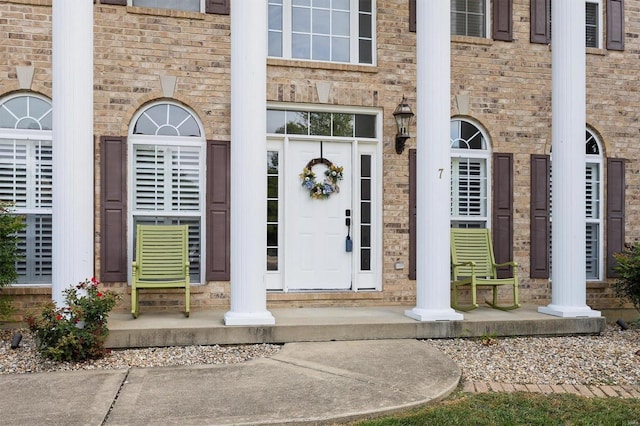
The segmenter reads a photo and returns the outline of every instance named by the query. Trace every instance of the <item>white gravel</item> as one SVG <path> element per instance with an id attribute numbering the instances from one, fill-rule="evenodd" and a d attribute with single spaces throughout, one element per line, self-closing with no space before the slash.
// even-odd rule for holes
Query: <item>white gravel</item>
<path id="1" fill-rule="evenodd" d="M 118 369 L 136 367 L 180 366 L 206 364 L 231 364 L 243 362 L 257 358 L 272 356 L 280 350 L 280 345 L 265 344 L 224 346 L 216 345 L 207 346 L 157 347 L 141 349 L 111 350 L 101 359 L 79 362 L 66 362 L 58 363 L 42 358 L 36 351 L 33 339 L 29 331 L 23 330 L 0 330 L 0 374 L 18 374 L 67 370 L 94 369 Z M 23 336 L 18 349 L 11 349 L 11 339 L 16 332 L 20 332 Z"/>
<path id="2" fill-rule="evenodd" d="M 614 325 L 608 325 L 605 332 L 598 336 L 491 338 L 441 339 L 424 340 L 447 354 L 462 368 L 462 381 L 497 382 L 519 384 L 640 385 L 640 328 L 634 327 L 624 331 Z M 231 364 L 276 354 L 282 346 L 269 344 L 226 346 L 198 346 L 113 350 L 101 359 L 78 363 L 56 363 L 43 359 L 36 353 L 30 333 L 26 330 L 18 330 L 24 335 L 19 348 L 14 350 L 10 349 L 10 341 L 16 330 L 0 330 L 0 374 L 18 374 L 65 370 L 92 369 L 117 369 L 121 368 L 213 364 Z"/>
<path id="3" fill-rule="evenodd" d="M 549 385 L 561 384 L 602 385 L 640 385 L 640 330 L 637 326 L 624 331 L 615 325 L 607 325 L 605 332 L 596 336 L 495 338 L 488 336 L 481 338 L 455 339 L 430 339 L 426 341 L 448 355 L 462 368 L 462 381 Z"/>

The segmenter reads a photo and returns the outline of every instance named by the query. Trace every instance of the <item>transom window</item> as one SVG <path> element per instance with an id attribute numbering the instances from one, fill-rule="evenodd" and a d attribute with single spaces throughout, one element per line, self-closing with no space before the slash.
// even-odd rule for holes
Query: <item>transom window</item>
<path id="1" fill-rule="evenodd" d="M 451 121 L 450 130 L 451 165 L 451 227 L 483 228 L 488 226 L 489 216 L 488 208 L 489 204 L 488 195 L 488 165 L 489 153 L 487 140 L 482 131 L 477 126 L 470 122 L 458 119 Z"/>
<path id="2" fill-rule="evenodd" d="M 374 23 L 375 0 L 268 0 L 268 56 L 295 59 L 364 64 L 374 64 L 374 38 L 375 32 Z"/>
<path id="3" fill-rule="evenodd" d="M 200 126 L 194 115 L 184 107 L 168 103 L 161 103 L 146 108 L 135 119 L 130 138 L 131 177 L 130 202 L 132 209 L 130 220 L 131 250 L 131 257 L 135 257 L 135 225 L 140 224 L 189 224 L 190 279 L 195 283 L 200 282 L 202 265 L 203 237 L 202 232 L 204 221 L 203 215 L 204 195 L 203 187 L 204 165 L 204 142 Z"/>
<path id="4" fill-rule="evenodd" d="M 487 11 L 488 1 L 484 0 L 451 0 L 451 35 L 458 35 L 480 37 L 487 37 Z"/>
<path id="5" fill-rule="evenodd" d="M 26 227 L 19 235 L 19 251 L 23 253 L 23 258 L 17 262 L 18 284 L 50 284 L 52 271 L 52 183 L 53 177 L 52 122 L 52 109 L 50 101 L 40 97 L 31 95 L 21 95 L 8 98 L 0 102 L 0 200 L 12 204 L 14 213 L 25 216 Z"/>
<path id="6" fill-rule="evenodd" d="M 376 115 L 341 113 L 285 110 L 267 109 L 267 133 L 297 135 L 324 136 L 357 137 L 372 138 L 376 137 Z"/>

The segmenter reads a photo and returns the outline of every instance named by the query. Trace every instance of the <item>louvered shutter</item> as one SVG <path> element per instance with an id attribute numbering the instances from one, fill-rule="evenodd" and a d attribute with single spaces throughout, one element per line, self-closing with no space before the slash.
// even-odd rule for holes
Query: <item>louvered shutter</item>
<path id="1" fill-rule="evenodd" d="M 451 159 L 452 167 L 452 183 L 451 187 L 452 193 L 452 211 L 451 213 L 453 217 L 473 218 L 481 218 L 487 216 L 486 171 L 486 162 L 484 159 L 472 158 L 460 158 L 456 157 Z"/>
<path id="2" fill-rule="evenodd" d="M 612 270 L 616 263 L 612 255 L 623 250 L 625 239 L 625 169 L 626 160 L 618 158 L 607 158 L 607 183 L 606 225 L 607 265 L 607 277 L 615 277 L 618 275 Z"/>
<path id="3" fill-rule="evenodd" d="M 230 277 L 230 141 L 207 141 L 207 171 L 206 210 L 207 232 L 207 246 L 206 279 L 210 281 L 228 281 Z"/>
<path id="4" fill-rule="evenodd" d="M 550 21 L 551 5 L 550 0 L 531 0 L 530 7 L 530 39 L 531 43 L 537 43 L 548 44 L 550 41 L 551 30 Z"/>
<path id="5" fill-rule="evenodd" d="M 104 282 L 127 282 L 127 267 L 126 226 L 127 222 L 126 183 L 126 137 L 109 137 L 103 135 L 100 139 L 101 153 L 101 162 L 100 166 L 101 172 L 101 219 L 100 230 L 101 240 L 100 279 Z"/>
<path id="6" fill-rule="evenodd" d="M 624 7 L 624 0 L 607 0 L 606 4 L 607 28 L 607 39 L 606 48 L 612 50 L 624 50 L 625 32 Z"/>
<path id="7" fill-rule="evenodd" d="M 416 0 L 409 0 L 409 28 L 410 32 L 416 32 L 417 25 L 416 18 Z"/>
<path id="8" fill-rule="evenodd" d="M 417 153 L 416 149 L 410 149 L 409 152 L 409 279 L 415 280 L 417 273 L 417 246 L 417 236 L 416 232 L 417 220 L 417 170 L 416 165 Z"/>
<path id="9" fill-rule="evenodd" d="M 230 0 L 206 0 L 205 5 L 205 13 L 215 14 L 230 15 Z"/>
<path id="10" fill-rule="evenodd" d="M 493 209 L 492 232 L 494 253 L 496 262 L 501 263 L 508 262 L 513 260 L 513 154 L 509 153 L 495 153 L 493 157 Z M 498 277 L 510 277 L 512 273 L 508 268 L 498 270 Z"/>
<path id="11" fill-rule="evenodd" d="M 530 274 L 531 278 L 549 278 L 550 268 L 550 243 L 550 158 L 546 155 L 531 155 L 531 200 L 530 223 Z"/>
<path id="12" fill-rule="evenodd" d="M 513 6 L 513 0 L 493 0 L 493 40 L 509 41 L 513 40 L 512 24 Z"/>

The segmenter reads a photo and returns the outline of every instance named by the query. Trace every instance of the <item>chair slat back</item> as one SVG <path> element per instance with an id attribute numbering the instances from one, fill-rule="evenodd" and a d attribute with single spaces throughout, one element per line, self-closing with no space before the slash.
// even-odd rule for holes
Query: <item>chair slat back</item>
<path id="1" fill-rule="evenodd" d="M 451 228 L 451 249 L 452 263 L 475 262 L 475 275 L 479 277 L 488 277 L 495 278 L 496 274 L 494 264 L 495 264 L 490 233 L 490 229 L 477 229 Z M 454 268 L 454 281 L 461 277 L 468 277 L 472 275 L 470 266 L 459 266 Z"/>
<path id="2" fill-rule="evenodd" d="M 165 281 L 185 279 L 185 265 L 188 260 L 188 225 L 137 225 L 136 260 L 139 266 L 138 279 L 143 280 L 152 280 Z"/>

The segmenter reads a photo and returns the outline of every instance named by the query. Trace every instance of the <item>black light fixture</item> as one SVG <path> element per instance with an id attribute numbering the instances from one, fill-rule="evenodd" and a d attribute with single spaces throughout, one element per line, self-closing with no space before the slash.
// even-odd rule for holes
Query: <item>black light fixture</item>
<path id="1" fill-rule="evenodd" d="M 411 108 L 407 103 L 404 94 L 401 103 L 398 105 L 393 113 L 397 126 L 397 132 L 395 140 L 396 153 L 401 154 L 404 150 L 406 140 L 410 137 L 409 132 L 409 128 L 414 115 L 414 114 Z"/>

